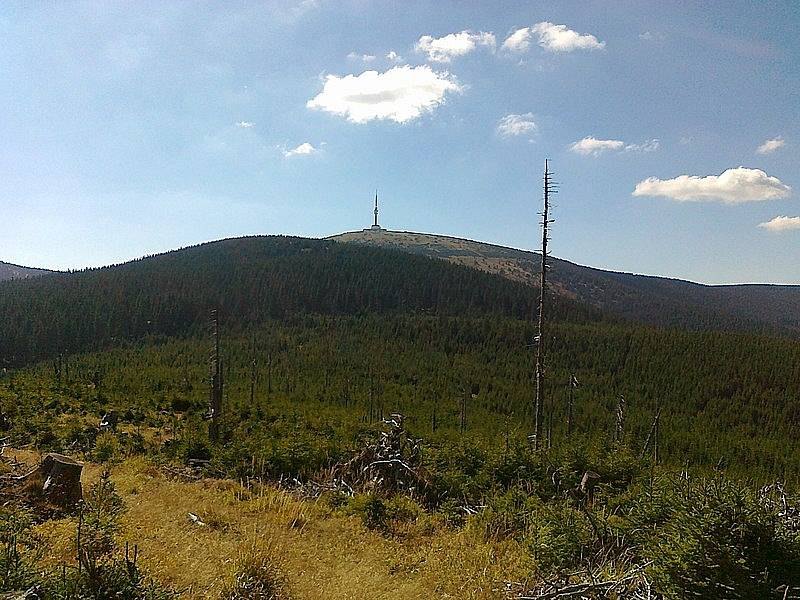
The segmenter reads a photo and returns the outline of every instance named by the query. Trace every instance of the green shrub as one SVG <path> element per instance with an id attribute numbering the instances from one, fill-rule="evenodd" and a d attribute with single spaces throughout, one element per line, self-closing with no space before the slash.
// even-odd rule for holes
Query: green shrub
<path id="1" fill-rule="evenodd" d="M 119 450 L 119 442 L 116 435 L 113 432 L 107 431 L 99 434 L 96 439 L 94 448 L 92 452 L 92 457 L 96 462 L 103 463 L 108 463 L 118 458 Z"/>
<path id="2" fill-rule="evenodd" d="M 577 509 L 569 503 L 562 501 L 540 506 L 537 510 L 527 515 L 528 527 L 524 539 L 539 567 L 544 573 L 578 567 L 585 555 L 590 555 L 600 541 L 597 537 L 585 512 Z"/>
<path id="3" fill-rule="evenodd" d="M 33 520 L 33 515 L 28 511 L 11 507 L 4 507 L 0 512 L 0 590 L 25 589 L 32 585 L 35 580 L 35 563 L 41 556 L 41 548 L 39 538 L 32 532 Z"/>
<path id="4" fill-rule="evenodd" d="M 797 532 L 785 528 L 778 509 L 768 509 L 752 490 L 720 477 L 713 477 L 688 485 L 688 493 L 679 492 L 671 494 L 672 506 L 668 519 L 647 545 L 645 553 L 653 562 L 652 572 L 661 591 L 669 598 L 695 597 L 708 599 L 726 597 L 751 598 L 768 598 L 779 585 L 800 585 L 800 537 Z"/>

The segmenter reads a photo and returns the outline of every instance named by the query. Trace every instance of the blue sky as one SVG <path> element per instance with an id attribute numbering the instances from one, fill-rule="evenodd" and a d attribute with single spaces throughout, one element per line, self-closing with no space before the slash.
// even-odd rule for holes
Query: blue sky
<path id="1" fill-rule="evenodd" d="M 396 2 L 283 0 L 257 3 L 123 2 L 3 2 L 0 18 L 0 261 L 63 269 L 102 265 L 221 237 L 277 233 L 324 236 L 370 225 L 373 190 L 380 189 L 382 225 L 389 228 L 447 234 L 536 250 L 543 161 L 549 157 L 561 187 L 554 209 L 553 254 L 585 265 L 710 282 L 800 283 L 800 208 L 798 204 L 800 148 L 800 6 L 795 2 Z"/>

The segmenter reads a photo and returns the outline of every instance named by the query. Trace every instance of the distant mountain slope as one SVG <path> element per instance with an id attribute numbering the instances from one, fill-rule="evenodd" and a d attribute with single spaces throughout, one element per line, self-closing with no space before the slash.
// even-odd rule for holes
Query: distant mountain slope
<path id="1" fill-rule="evenodd" d="M 13 264 L 0 261 L 0 281 L 3 281 L 13 279 L 23 279 L 32 277 L 36 277 L 52 272 L 47 270 L 20 266 Z"/>
<path id="2" fill-rule="evenodd" d="M 800 333 L 800 286 L 774 285 L 736 285 L 708 286 L 680 280 L 607 271 L 579 265 L 553 257 L 551 277 L 554 287 L 562 294 L 589 304 L 605 312 L 631 320 L 653 324 L 701 329 L 712 328 L 735 329 L 775 329 Z M 502 275 L 513 280 L 536 285 L 539 271 L 540 254 L 485 243 L 439 235 L 382 230 L 363 230 L 332 236 L 333 240 L 383 247 L 447 260 L 451 262 Z"/>
<path id="3" fill-rule="evenodd" d="M 17 365 L 62 353 L 90 350 L 151 335 L 183 335 L 208 324 L 210 308 L 219 308 L 227 331 L 271 319 L 296 319 L 308 314 L 343 315 L 418 313 L 429 315 L 497 315 L 528 318 L 535 313 L 535 296 L 526 285 L 490 274 L 436 260 L 380 248 L 341 244 L 326 240 L 273 236 L 229 239 L 186 248 L 110 267 L 0 283 L 0 364 Z M 600 319 L 599 312 L 562 296 L 552 308 L 556 317 L 572 320 Z"/>

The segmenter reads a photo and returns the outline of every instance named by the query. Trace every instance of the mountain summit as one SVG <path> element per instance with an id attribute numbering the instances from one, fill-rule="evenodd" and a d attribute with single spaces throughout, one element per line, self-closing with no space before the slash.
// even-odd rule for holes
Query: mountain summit
<path id="1" fill-rule="evenodd" d="M 700 329 L 721 328 L 725 329 L 774 330 L 800 332 L 800 286 L 756 284 L 728 285 L 705 285 L 682 280 L 610 271 L 584 266 L 553 257 L 550 262 L 552 270 L 549 277 L 556 292 L 625 319 L 659 325 Z M 538 253 L 465 239 L 426 233 L 370 229 L 339 234 L 329 238 L 341 242 L 374 246 L 443 259 L 450 262 L 501 275 L 516 281 L 536 286 L 540 267 L 540 257 Z"/>

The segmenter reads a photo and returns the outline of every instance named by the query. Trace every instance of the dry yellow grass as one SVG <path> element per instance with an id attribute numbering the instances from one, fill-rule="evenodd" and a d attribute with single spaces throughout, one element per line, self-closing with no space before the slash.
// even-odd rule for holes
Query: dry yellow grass
<path id="1" fill-rule="evenodd" d="M 115 468 L 111 474 L 127 506 L 120 538 L 138 544 L 141 565 L 154 577 L 183 591 L 185 599 L 216 598 L 233 579 L 238 560 L 251 555 L 265 556 L 284 573 L 294 600 L 355 599 L 425 600 L 439 598 L 488 599 L 503 598 L 503 580 L 519 580 L 529 568 L 523 551 L 513 543 L 487 543 L 464 531 L 457 532 L 429 525 L 408 528 L 401 539 L 389 539 L 364 528 L 359 519 L 335 514 L 318 503 L 301 500 L 285 492 L 269 488 L 253 494 L 232 481 L 208 480 L 192 483 L 169 480 L 145 460 L 133 459 Z M 66 520 L 43 524 L 38 530 L 50 543 L 52 559 L 69 558 L 74 524 Z M 200 516 L 206 525 L 197 525 L 188 518 L 189 511 Z"/>

